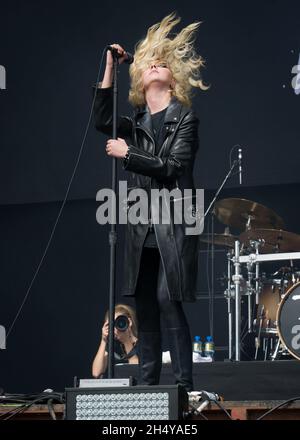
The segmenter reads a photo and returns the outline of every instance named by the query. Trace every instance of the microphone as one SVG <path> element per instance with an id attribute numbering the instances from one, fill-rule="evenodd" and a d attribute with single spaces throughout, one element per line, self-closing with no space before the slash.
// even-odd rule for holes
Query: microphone
<path id="1" fill-rule="evenodd" d="M 196 411 L 199 413 L 200 413 L 208 406 L 210 402 L 215 402 L 220 400 L 220 396 L 217 394 L 213 392 L 201 391 L 201 398 L 203 401 Z"/>
<path id="2" fill-rule="evenodd" d="M 123 55 L 120 55 L 117 49 L 109 45 L 107 47 L 106 45 L 106 50 L 108 50 L 112 52 L 117 58 L 119 58 L 124 55 L 126 55 L 126 58 L 124 59 L 124 63 L 129 64 L 133 63 L 134 59 L 134 56 L 130 53 L 125 51 Z"/>
<path id="3" fill-rule="evenodd" d="M 239 170 L 239 183 L 241 186 L 242 182 L 242 149 L 240 149 L 238 150 L 238 154 Z"/>
<path id="4" fill-rule="evenodd" d="M 209 405 L 210 401 L 206 399 L 197 409 L 197 411 L 196 409 L 197 413 L 200 413 Z"/>

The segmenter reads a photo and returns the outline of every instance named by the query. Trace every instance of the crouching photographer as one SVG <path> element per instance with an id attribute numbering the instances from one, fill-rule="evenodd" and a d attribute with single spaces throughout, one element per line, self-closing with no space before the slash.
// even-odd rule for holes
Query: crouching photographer
<path id="1" fill-rule="evenodd" d="M 136 315 L 133 308 L 124 304 L 117 304 L 115 307 L 115 320 L 114 337 L 116 342 L 115 344 L 114 363 L 123 363 L 138 364 L 139 362 L 137 352 L 138 349 L 137 344 L 138 339 L 137 336 L 137 328 Z M 108 310 L 105 315 L 102 331 L 101 341 L 96 355 L 93 362 L 92 369 L 92 373 L 93 377 L 98 378 L 102 376 L 106 372 L 108 361 L 108 356 L 107 347 L 109 327 L 108 316 Z"/>

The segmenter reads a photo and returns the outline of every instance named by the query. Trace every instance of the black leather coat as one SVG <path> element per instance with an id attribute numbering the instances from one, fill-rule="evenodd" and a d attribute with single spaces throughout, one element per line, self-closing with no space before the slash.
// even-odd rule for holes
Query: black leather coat
<path id="1" fill-rule="evenodd" d="M 143 188 L 149 191 L 152 188 L 160 189 L 165 188 L 194 189 L 193 176 L 193 168 L 196 152 L 198 148 L 198 119 L 193 111 L 179 102 L 173 96 L 166 112 L 163 129 L 163 136 L 164 140 L 158 155 L 155 155 L 155 142 L 153 138 L 151 115 L 147 106 L 135 109 L 132 117 L 120 116 L 118 122 L 118 137 L 124 138 L 130 147 L 129 158 L 123 166 L 131 174 L 128 186 Z M 198 260 L 198 235 L 185 235 L 185 224 L 176 224 L 172 220 L 167 224 L 154 224 L 155 233 L 166 276 L 170 300 L 187 301 L 194 301 L 197 276 Z M 126 228 L 126 238 L 124 262 L 124 276 L 122 294 L 128 296 L 134 296 L 137 282 L 143 245 L 149 226 L 141 223 L 134 225 L 128 222 Z M 112 120 L 113 88 L 98 88 L 94 109 L 96 128 L 107 135 L 112 135 Z"/>

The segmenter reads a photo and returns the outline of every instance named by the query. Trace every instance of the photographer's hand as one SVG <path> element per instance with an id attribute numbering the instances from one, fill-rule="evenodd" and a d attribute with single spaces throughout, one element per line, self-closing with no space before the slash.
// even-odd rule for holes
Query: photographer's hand
<path id="1" fill-rule="evenodd" d="M 109 329 L 108 321 L 105 321 L 105 322 L 102 328 L 102 341 L 104 341 L 106 343 L 108 339 Z"/>
<path id="2" fill-rule="evenodd" d="M 106 321 L 103 325 L 102 330 L 101 341 L 96 355 L 93 362 L 92 369 L 92 373 L 93 377 L 97 378 L 101 376 L 106 371 L 107 365 L 107 359 L 108 355 L 106 351 L 106 346 L 108 338 L 109 327 L 108 326 L 108 321 Z"/>

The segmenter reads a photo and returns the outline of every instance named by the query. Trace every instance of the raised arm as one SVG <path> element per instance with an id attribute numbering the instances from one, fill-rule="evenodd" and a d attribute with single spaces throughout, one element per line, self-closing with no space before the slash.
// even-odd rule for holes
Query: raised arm
<path id="1" fill-rule="evenodd" d="M 95 125 L 97 129 L 107 135 L 112 136 L 113 112 L 113 89 L 112 85 L 113 77 L 113 60 L 111 52 L 107 50 L 106 66 L 103 80 L 97 86 L 97 91 L 94 108 Z M 117 132 L 118 136 L 123 137 L 131 136 L 132 128 L 132 123 L 131 118 L 122 116 L 118 117 Z M 121 55 L 126 51 L 118 44 L 112 44 L 111 46 L 115 47 Z M 119 60 L 119 65 L 123 62 L 126 56 L 122 56 Z"/>

